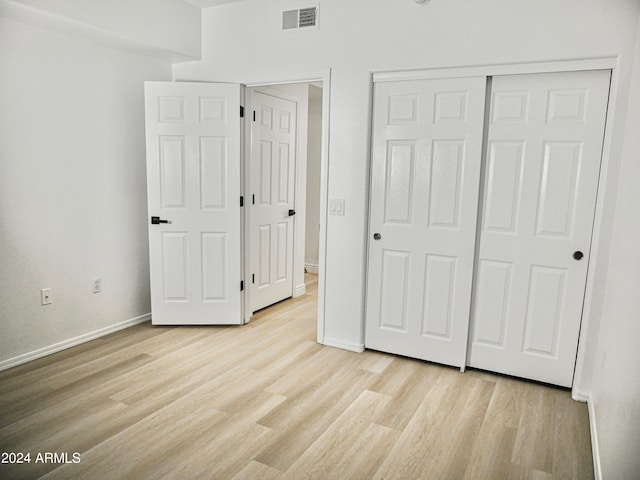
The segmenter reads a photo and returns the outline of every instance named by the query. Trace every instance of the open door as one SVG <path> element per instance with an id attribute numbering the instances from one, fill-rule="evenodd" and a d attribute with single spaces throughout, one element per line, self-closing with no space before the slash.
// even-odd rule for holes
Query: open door
<path id="1" fill-rule="evenodd" d="M 293 296 L 294 232 L 295 198 L 295 181 L 297 162 L 296 134 L 297 130 L 297 107 L 295 102 L 287 99 L 254 91 L 251 95 L 251 104 L 253 109 L 251 163 L 251 191 L 252 195 L 250 236 L 251 240 L 251 269 L 252 273 L 251 310 L 253 312 Z"/>
<path id="2" fill-rule="evenodd" d="M 236 84 L 145 82 L 147 173 L 152 323 L 162 325 L 221 324 L 241 324 L 243 319 L 241 203 L 241 125 L 240 110 L 242 87 Z"/>

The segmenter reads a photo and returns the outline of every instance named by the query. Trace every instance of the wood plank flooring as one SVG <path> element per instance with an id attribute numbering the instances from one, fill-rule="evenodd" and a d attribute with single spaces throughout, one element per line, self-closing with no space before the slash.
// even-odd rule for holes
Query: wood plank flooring
<path id="1" fill-rule="evenodd" d="M 155 327 L 143 324 L 0 373 L 0 452 L 31 452 L 31 464 L 0 464 L 1 479 L 162 479 L 379 479 L 524 480 L 593 479 L 587 405 L 571 400 L 569 391 L 476 371 L 461 373 L 456 369 L 371 351 L 357 354 L 316 344 L 317 276 L 307 275 L 307 294 L 259 312 L 250 324 L 239 327 Z M 36 455 L 47 452 L 80 454 L 80 463 L 35 463 Z"/>

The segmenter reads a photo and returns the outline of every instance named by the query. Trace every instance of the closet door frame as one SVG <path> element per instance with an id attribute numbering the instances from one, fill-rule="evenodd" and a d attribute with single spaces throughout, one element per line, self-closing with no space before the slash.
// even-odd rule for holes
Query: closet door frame
<path id="1" fill-rule="evenodd" d="M 581 59 L 539 62 L 466 66 L 395 71 L 373 71 L 371 75 L 372 83 L 445 78 L 457 78 L 481 76 L 491 77 L 501 75 L 567 72 L 586 70 L 611 70 L 611 83 L 605 125 L 604 138 L 593 228 L 590 261 L 588 266 L 582 317 L 572 392 L 574 400 L 587 401 L 588 397 L 585 391 L 586 346 L 593 323 L 593 311 L 597 310 L 595 288 L 595 279 L 606 266 L 597 271 L 601 256 L 606 254 L 606 248 L 600 248 L 604 212 L 603 205 L 606 194 L 606 187 L 612 152 L 612 126 L 614 121 L 616 98 L 619 73 L 618 68 L 618 58 L 614 56 Z M 373 232 L 368 232 L 370 237 Z"/>

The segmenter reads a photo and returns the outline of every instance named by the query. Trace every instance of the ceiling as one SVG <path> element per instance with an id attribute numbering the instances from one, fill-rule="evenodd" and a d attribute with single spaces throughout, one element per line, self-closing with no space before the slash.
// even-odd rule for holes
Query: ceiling
<path id="1" fill-rule="evenodd" d="M 210 7 L 232 2 L 243 1 L 241 0 L 182 0 L 192 5 L 202 8 Z"/>

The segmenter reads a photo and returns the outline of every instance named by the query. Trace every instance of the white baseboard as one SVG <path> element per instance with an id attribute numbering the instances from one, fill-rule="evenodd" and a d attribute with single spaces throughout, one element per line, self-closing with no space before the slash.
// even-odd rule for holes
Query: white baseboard
<path id="1" fill-rule="evenodd" d="M 304 267 L 307 272 L 315 274 L 318 274 L 319 268 L 319 266 L 314 264 L 307 264 L 305 263 Z"/>
<path id="2" fill-rule="evenodd" d="M 589 396 L 587 393 L 573 389 L 572 388 L 571 395 L 573 400 L 581 402 L 586 403 L 589 401 Z"/>
<path id="3" fill-rule="evenodd" d="M 295 287 L 293 295 L 293 299 L 294 298 L 304 295 L 306 291 L 306 287 L 304 283 L 301 284 Z"/>
<path id="4" fill-rule="evenodd" d="M 590 426 L 591 441 L 594 471 L 594 476 L 595 480 L 602 480 L 602 473 L 600 457 L 599 450 L 599 446 L 596 422 L 595 415 L 595 410 L 593 406 L 593 402 L 588 398 L 587 402 Z"/>
<path id="5" fill-rule="evenodd" d="M 364 344 L 357 344 L 349 342 L 343 342 L 345 341 L 325 337 L 323 344 L 327 346 L 338 348 L 351 351 L 358 353 L 363 352 L 365 348 Z"/>
<path id="6" fill-rule="evenodd" d="M 0 362 L 0 371 L 8 369 L 61 351 L 72 347 L 109 334 L 147 321 L 151 319 L 151 312 L 144 315 L 117 323 L 67 340 L 26 353 Z"/>

